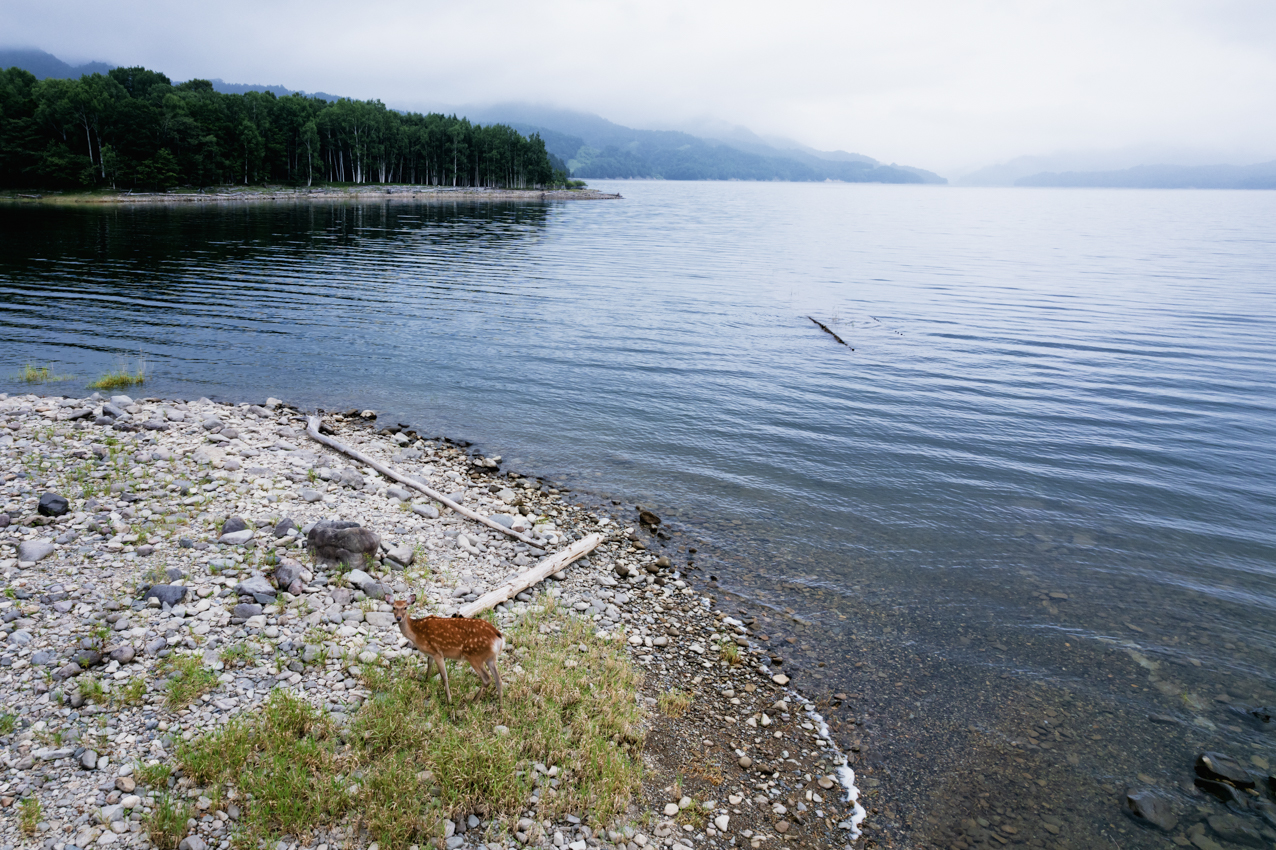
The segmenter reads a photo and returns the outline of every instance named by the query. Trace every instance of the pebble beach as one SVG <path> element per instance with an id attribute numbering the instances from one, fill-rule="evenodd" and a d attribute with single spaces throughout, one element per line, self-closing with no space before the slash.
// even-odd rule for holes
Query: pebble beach
<path id="1" fill-rule="evenodd" d="M 539 816 L 538 803 L 574 764 L 538 764 L 526 807 L 515 813 L 450 812 L 430 843 L 446 848 L 845 847 L 860 836 L 864 817 L 851 771 L 817 710 L 758 645 L 757 621 L 745 611 L 724 612 L 663 549 L 669 537 L 657 517 L 589 509 L 551 482 L 502 468 L 501 457 L 476 455 L 465 443 L 419 434 L 406 423 L 383 423 L 371 409 L 322 413 L 323 429 L 334 439 L 522 535 L 518 540 L 475 522 L 308 437 L 306 413 L 272 397 L 259 405 L 95 395 L 85 398 L 0 394 L 0 677 L 0 848 L 155 847 L 147 827 L 160 794 L 176 794 L 193 808 L 177 845 L 183 850 L 232 847 L 249 799 L 199 787 L 172 761 L 175 748 L 256 712 L 280 690 L 305 700 L 343 729 L 371 697 L 367 674 L 419 654 L 397 630 L 388 599 L 417 594 L 416 615 L 449 615 L 592 534 L 602 543 L 545 581 L 496 606 L 494 620 L 503 631 L 551 600 L 588 625 L 597 639 L 622 646 L 639 675 L 641 788 L 624 811 L 604 824 L 584 810 L 553 819 Z M 341 824 L 278 837 L 276 850 L 376 846 L 356 815 Z M 357 566 L 321 557 L 318 531 L 345 526 L 373 541 Z M 179 660 L 207 685 L 187 704 L 177 708 L 168 697 Z M 508 683 L 520 677 L 519 656 L 508 652 L 500 663 Z M 472 690 L 478 678 L 454 665 L 453 690 Z M 146 782 L 163 765 L 172 765 L 159 788 Z"/>

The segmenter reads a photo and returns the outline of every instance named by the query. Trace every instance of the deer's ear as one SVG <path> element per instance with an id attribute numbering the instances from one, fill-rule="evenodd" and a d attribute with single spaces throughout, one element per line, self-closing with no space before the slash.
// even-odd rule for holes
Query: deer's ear
<path id="1" fill-rule="evenodd" d="M 408 605 L 414 605 L 417 598 L 415 592 L 408 597 L 407 602 Z"/>

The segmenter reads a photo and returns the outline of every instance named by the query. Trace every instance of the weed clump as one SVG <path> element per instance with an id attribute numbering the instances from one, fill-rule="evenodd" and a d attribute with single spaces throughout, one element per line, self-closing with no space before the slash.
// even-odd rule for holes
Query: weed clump
<path id="1" fill-rule="evenodd" d="M 89 389 L 102 390 L 112 390 L 121 389 L 143 384 L 146 377 L 144 367 L 132 373 L 126 368 L 121 367 L 106 373 L 88 385 Z"/>
<path id="2" fill-rule="evenodd" d="M 173 671 L 167 686 L 166 703 L 173 712 L 186 707 L 196 699 L 212 690 L 216 685 L 218 680 L 215 674 L 204 667 L 200 658 L 189 655 L 172 655 L 167 659 L 162 669 Z"/>

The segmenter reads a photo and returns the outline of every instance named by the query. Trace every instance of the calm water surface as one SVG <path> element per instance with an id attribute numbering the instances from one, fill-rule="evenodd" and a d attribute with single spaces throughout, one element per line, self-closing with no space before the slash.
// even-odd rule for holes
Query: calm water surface
<path id="1" fill-rule="evenodd" d="M 834 696 L 834 727 L 870 790 L 877 837 L 949 847 L 965 817 L 1012 817 L 1023 841 L 1040 846 L 1166 846 L 1120 814 L 1122 791 L 1154 784 L 1188 812 L 1192 757 L 1200 746 L 1276 763 L 1276 738 L 1237 708 L 1276 703 L 1276 296 L 1276 193 L 950 189 L 935 187 L 595 181 L 625 200 L 544 205 L 368 205 L 91 209 L 0 208 L 0 390 L 25 390 L 11 378 L 25 361 L 83 378 L 56 390 L 79 394 L 86 380 L 119 363 L 149 365 L 148 395 L 260 400 L 271 394 L 303 405 L 372 407 L 424 431 L 473 440 L 517 470 L 548 475 L 591 497 L 654 508 L 678 532 L 667 551 L 682 565 L 695 547 L 693 575 L 728 606 L 759 615 L 774 655 L 811 696 Z M 839 345 L 806 316 L 828 323 L 853 349 Z"/>

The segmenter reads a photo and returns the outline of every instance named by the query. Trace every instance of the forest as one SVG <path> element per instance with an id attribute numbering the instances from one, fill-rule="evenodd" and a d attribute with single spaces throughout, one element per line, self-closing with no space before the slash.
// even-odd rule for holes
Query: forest
<path id="1" fill-rule="evenodd" d="M 540 136 L 526 137 L 502 123 L 483 126 L 455 116 L 395 112 L 378 101 L 328 100 L 296 94 L 277 98 L 272 92 L 218 93 L 206 79 L 174 84 L 164 74 L 139 67 L 117 68 L 72 79 L 38 78 L 14 66 L 0 73 L 0 189 L 167 189 L 178 186 L 201 187 L 230 184 L 401 183 L 466 187 L 531 188 L 563 184 L 567 179 L 566 165 L 548 153 Z"/>

